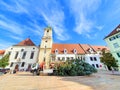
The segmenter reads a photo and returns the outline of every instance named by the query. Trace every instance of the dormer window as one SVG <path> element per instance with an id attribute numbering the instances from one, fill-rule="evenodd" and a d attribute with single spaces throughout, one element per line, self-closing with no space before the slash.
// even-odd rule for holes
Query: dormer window
<path id="1" fill-rule="evenodd" d="M 92 48 L 89 48 L 89 52 L 91 53 L 95 53 L 94 52 Z"/>
<path id="2" fill-rule="evenodd" d="M 75 49 L 73 50 L 74 54 L 77 54 L 77 50 Z"/>
<path id="3" fill-rule="evenodd" d="M 55 52 L 55 54 L 58 54 L 58 49 L 56 49 Z"/>
<path id="4" fill-rule="evenodd" d="M 67 54 L 67 50 L 65 48 L 64 50 L 64 54 Z"/>
<path id="5" fill-rule="evenodd" d="M 118 31 L 120 31 L 120 28 L 115 29 Z"/>

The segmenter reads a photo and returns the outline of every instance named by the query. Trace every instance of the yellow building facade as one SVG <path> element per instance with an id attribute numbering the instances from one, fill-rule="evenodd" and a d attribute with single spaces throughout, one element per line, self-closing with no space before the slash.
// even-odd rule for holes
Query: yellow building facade
<path id="1" fill-rule="evenodd" d="M 47 68 L 49 68 L 50 60 L 50 56 L 53 42 L 52 37 L 52 28 L 50 27 L 48 27 L 44 29 L 44 34 L 41 40 L 41 43 L 39 53 L 39 59 L 38 57 L 39 61 L 38 62 L 40 63 L 45 62 L 46 69 Z"/>

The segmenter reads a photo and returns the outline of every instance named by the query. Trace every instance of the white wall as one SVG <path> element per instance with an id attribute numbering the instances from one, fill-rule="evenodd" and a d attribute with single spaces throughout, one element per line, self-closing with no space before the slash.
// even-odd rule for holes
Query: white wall
<path id="1" fill-rule="evenodd" d="M 91 65 L 94 65 L 96 67 L 94 68 L 101 69 L 103 68 L 103 66 L 101 62 L 100 61 L 100 55 L 98 54 L 86 54 L 85 57 L 85 61 Z M 93 60 L 90 59 L 90 57 L 93 58 Z M 94 59 L 95 57 L 96 59 L 95 61 Z M 98 66 L 99 67 L 96 66 L 97 64 Z M 101 65 L 102 67 L 100 67 Z"/>
<path id="2" fill-rule="evenodd" d="M 12 69 L 14 69 L 17 63 L 19 66 L 19 70 L 22 69 L 26 70 L 27 69 L 29 64 L 32 64 L 37 62 L 38 56 L 38 48 L 35 46 L 12 46 L 8 48 L 5 53 L 6 54 L 10 52 L 11 52 L 9 60 L 9 66 L 7 67 L 9 67 Z M 24 51 L 26 51 L 26 55 L 25 59 L 22 59 L 22 58 Z M 35 52 L 34 53 L 33 59 L 30 59 L 31 53 L 31 52 Z M 26 62 L 25 63 L 24 67 L 21 67 L 22 62 Z M 16 52 L 18 52 L 18 57 L 15 59 Z M 12 61 L 14 64 L 11 68 L 10 66 L 11 64 Z M 20 50 L 24 49 L 23 50 L 23 51 Z"/>
<path id="3" fill-rule="evenodd" d="M 59 57 L 61 61 L 64 56 L 66 62 L 68 56 L 70 59 L 68 60 L 71 60 L 71 58 L 75 59 L 75 54 L 56 54 L 56 59 L 54 60 L 58 60 L 58 56 Z"/>

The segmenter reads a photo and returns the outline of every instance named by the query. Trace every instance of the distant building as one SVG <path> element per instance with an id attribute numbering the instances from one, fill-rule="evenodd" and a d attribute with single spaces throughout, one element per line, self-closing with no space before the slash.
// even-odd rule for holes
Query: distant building
<path id="1" fill-rule="evenodd" d="M 50 63 L 57 61 L 63 61 L 76 59 L 83 60 L 98 69 L 102 69 L 103 68 L 103 64 L 100 61 L 100 59 L 102 52 L 103 49 L 108 50 L 108 48 L 104 46 L 95 46 L 87 44 L 61 44 L 53 43 L 52 32 L 52 28 L 50 27 L 48 27 L 44 29 L 44 34 L 41 40 L 41 42 L 40 47 L 38 47 L 28 38 L 19 43 L 8 48 L 6 50 L 4 55 L 7 54 L 11 55 L 10 56 L 9 60 L 9 64 L 8 68 L 12 69 L 23 70 L 30 70 L 32 64 L 37 62 L 40 63 L 45 62 L 45 68 L 49 68 Z"/>
<path id="2" fill-rule="evenodd" d="M 106 49 L 108 47 L 102 46 L 94 46 L 86 44 L 61 44 L 53 43 L 52 36 L 52 28 L 50 27 L 46 27 L 48 28 L 45 28 L 44 32 L 44 36 L 42 38 L 40 47 L 39 52 L 39 63 L 42 63 L 44 61 L 46 64 L 46 68 L 49 68 L 49 64 L 52 62 L 57 61 L 63 61 L 76 59 L 83 60 L 87 62 L 93 66 L 98 69 L 101 69 L 103 65 L 102 64 L 100 61 L 100 60 L 102 49 Z"/>
<path id="3" fill-rule="evenodd" d="M 93 46 L 86 44 L 53 44 L 52 47 L 51 56 L 51 60 L 54 61 L 63 61 L 76 59 L 83 60 L 93 66 L 98 69 L 102 69 L 103 67 L 103 65 L 100 61 L 100 57 L 101 55 L 94 49 L 98 49 L 96 48 L 99 47 L 101 49 L 105 48 L 106 49 L 108 48 L 103 46 Z"/>
<path id="4" fill-rule="evenodd" d="M 118 25 L 111 33 L 107 35 L 104 39 L 106 42 L 108 46 L 109 47 L 112 54 L 115 58 L 117 61 L 118 59 L 119 68 L 120 70 L 120 25 Z"/>
<path id="5" fill-rule="evenodd" d="M 5 52 L 5 50 L 0 50 L 0 60 L 2 58 Z"/>
<path id="6" fill-rule="evenodd" d="M 8 65 L 9 68 L 15 70 L 13 69 L 22 70 L 30 70 L 32 64 L 37 62 L 38 58 L 37 55 L 38 57 L 38 52 L 39 50 L 37 46 L 28 38 L 26 39 L 21 42 L 6 49 L 5 55 L 6 54 L 8 54 L 6 53 L 10 54 L 9 63 L 9 67 Z"/>

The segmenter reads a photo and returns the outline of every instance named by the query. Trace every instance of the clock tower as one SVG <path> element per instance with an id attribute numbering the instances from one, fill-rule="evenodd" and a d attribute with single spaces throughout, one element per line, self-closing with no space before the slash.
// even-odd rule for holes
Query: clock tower
<path id="1" fill-rule="evenodd" d="M 39 55 L 39 59 L 38 57 L 39 61 L 38 62 L 40 63 L 45 62 L 46 68 L 49 68 L 50 60 L 50 56 L 53 42 L 52 37 L 52 28 L 50 27 L 48 27 L 44 29 L 44 34 L 41 41 Z"/>

